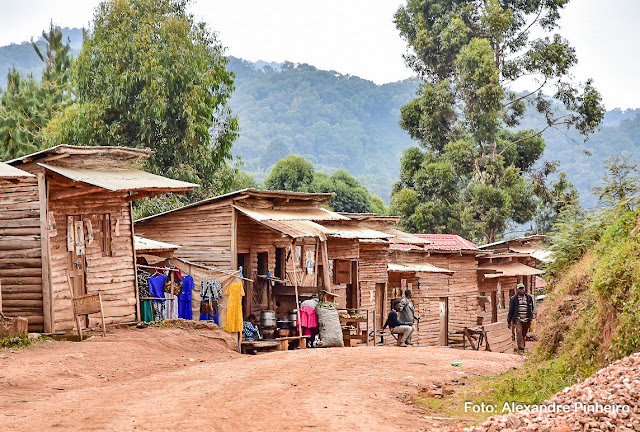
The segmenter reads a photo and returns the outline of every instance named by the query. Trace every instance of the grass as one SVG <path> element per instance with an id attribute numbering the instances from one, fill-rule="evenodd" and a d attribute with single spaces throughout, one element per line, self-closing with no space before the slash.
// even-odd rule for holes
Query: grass
<path id="1" fill-rule="evenodd" d="M 503 411 L 505 403 L 511 403 L 527 405 L 541 403 L 559 391 L 578 382 L 578 377 L 568 366 L 566 360 L 560 358 L 555 360 L 539 363 L 528 362 L 519 369 L 512 369 L 500 375 L 488 377 L 475 377 L 464 380 L 464 385 L 458 385 L 452 386 L 455 392 L 440 399 L 429 397 L 424 393 L 419 394 L 414 401 L 426 410 L 429 416 L 451 418 L 469 424 L 476 424 L 495 414 L 508 414 L 509 410 Z M 474 412 L 472 406 L 480 407 L 482 403 L 485 407 L 492 406 L 494 411 Z"/>
<path id="2" fill-rule="evenodd" d="M 51 338 L 42 335 L 36 338 L 30 339 L 26 333 L 17 337 L 9 338 L 0 338 L 0 349 L 7 349 L 14 350 L 28 348 L 32 348 L 38 346 L 42 342 L 47 340 L 51 340 Z"/>

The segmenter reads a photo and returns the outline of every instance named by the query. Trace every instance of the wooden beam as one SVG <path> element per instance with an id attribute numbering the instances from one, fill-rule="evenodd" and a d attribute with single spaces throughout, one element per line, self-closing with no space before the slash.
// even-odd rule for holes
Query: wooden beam
<path id="1" fill-rule="evenodd" d="M 71 190 L 60 192 L 53 193 L 50 198 L 53 200 L 65 199 L 74 197 L 78 197 L 95 193 L 105 192 L 105 189 L 97 187 L 93 187 L 91 188 L 87 188 Z"/>
<path id="2" fill-rule="evenodd" d="M 140 307 L 139 289 L 138 285 L 137 272 L 137 258 L 135 246 L 134 233 L 134 222 L 133 215 L 132 204 L 133 203 L 129 202 L 129 212 L 131 231 L 131 243 L 133 259 L 134 279 L 134 283 L 136 306 L 136 313 L 137 321 L 140 322 L 142 321 Z M 172 278 L 173 281 L 172 275 L 170 275 Z"/>
<path id="3" fill-rule="evenodd" d="M 298 312 L 296 321 L 298 330 L 298 336 L 302 336 L 301 323 L 299 308 L 300 304 L 299 299 L 298 284 L 296 268 L 295 262 L 295 257 L 293 247 L 293 240 L 289 245 L 290 252 L 291 256 L 291 260 L 286 260 L 292 263 L 293 274 L 295 294 L 296 305 L 296 309 Z M 306 342 L 305 340 L 301 340 L 301 344 Z"/>
<path id="4" fill-rule="evenodd" d="M 38 173 L 38 193 L 40 208 L 40 237 L 42 280 L 43 323 L 45 333 L 51 333 L 55 331 L 54 324 L 54 311 L 53 296 L 51 280 L 50 249 L 48 215 L 47 185 L 44 173 Z"/>

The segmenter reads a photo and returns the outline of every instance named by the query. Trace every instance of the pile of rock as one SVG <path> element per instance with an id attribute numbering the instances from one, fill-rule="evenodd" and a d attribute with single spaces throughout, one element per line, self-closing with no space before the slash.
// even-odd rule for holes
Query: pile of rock
<path id="1" fill-rule="evenodd" d="M 640 431 L 640 352 L 618 361 L 599 371 L 584 381 L 574 385 L 553 396 L 550 400 L 540 405 L 533 406 L 516 413 L 492 416 L 479 426 L 464 429 L 475 432 L 487 432 L 517 430 L 522 431 L 559 432 L 594 430 L 615 431 Z M 502 407 L 497 407 L 497 412 L 504 412 Z"/>

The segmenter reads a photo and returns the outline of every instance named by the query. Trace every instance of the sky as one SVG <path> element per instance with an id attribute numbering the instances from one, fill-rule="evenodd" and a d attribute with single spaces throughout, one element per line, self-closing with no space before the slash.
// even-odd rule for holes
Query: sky
<path id="1" fill-rule="evenodd" d="M 392 21 L 394 13 L 403 2 L 399 0 L 223 0 L 194 0 L 191 12 L 219 33 L 220 40 L 228 49 L 227 54 L 253 61 L 261 60 L 281 62 L 286 60 L 298 63 L 308 63 L 320 68 L 358 76 L 381 84 L 411 77 L 413 72 L 405 66 L 402 56 L 407 50 Z M 640 107 L 640 85 L 636 85 L 636 76 L 640 66 L 640 25 L 640 0 L 572 0 L 562 13 L 562 34 L 575 46 L 579 63 L 573 70 L 576 80 L 593 79 L 602 96 L 607 109 Z M 91 21 L 98 0 L 0 0 L 0 46 L 24 41 L 38 35 L 47 27 L 50 20 L 63 27 L 87 27 Z"/>

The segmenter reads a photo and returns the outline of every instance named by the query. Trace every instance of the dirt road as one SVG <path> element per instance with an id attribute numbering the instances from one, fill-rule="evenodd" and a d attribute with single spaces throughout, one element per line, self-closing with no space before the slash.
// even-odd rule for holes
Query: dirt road
<path id="1" fill-rule="evenodd" d="M 221 337 L 218 331 L 169 328 L 117 329 L 105 338 L 98 336 L 84 342 L 46 342 L 42 347 L 15 352 L 0 351 L 0 423 L 2 430 L 164 431 L 188 430 L 213 431 L 275 430 L 282 431 L 376 431 L 380 430 L 411 431 L 425 430 L 429 424 L 419 409 L 407 401 L 422 388 L 432 383 L 461 378 L 469 372 L 484 375 L 496 374 L 521 363 L 519 356 L 438 348 L 363 347 L 338 349 L 313 349 L 273 353 L 255 356 L 238 355 L 214 337 Z M 462 361 L 462 367 L 451 367 L 451 361 Z"/>

